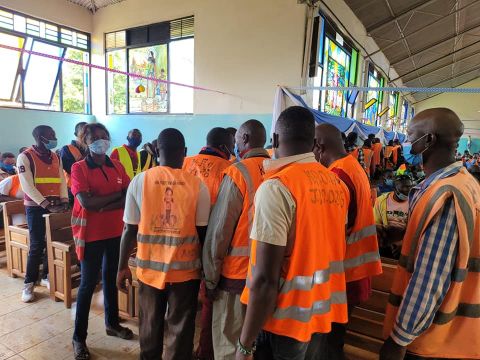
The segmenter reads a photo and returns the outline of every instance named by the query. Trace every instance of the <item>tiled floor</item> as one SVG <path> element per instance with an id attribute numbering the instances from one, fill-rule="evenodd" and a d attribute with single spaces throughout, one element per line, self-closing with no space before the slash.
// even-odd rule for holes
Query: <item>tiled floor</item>
<path id="1" fill-rule="evenodd" d="M 62 302 L 53 302 L 49 297 L 47 288 L 36 287 L 37 302 L 26 304 L 20 301 L 20 297 L 23 280 L 10 278 L 0 260 L 0 315 L 0 360 L 32 360 L 73 359 L 71 341 L 73 330 L 73 323 L 75 312 L 75 303 L 71 309 L 66 309 Z M 92 359 L 117 359 L 121 360 L 138 359 L 139 354 L 138 333 L 138 326 L 132 320 L 121 324 L 130 327 L 136 335 L 134 339 L 130 341 L 123 340 L 107 336 L 105 332 L 103 313 L 103 298 L 100 290 L 94 297 L 90 314 L 89 331 L 87 342 L 92 355 Z M 372 360 L 378 357 L 374 354 L 346 346 L 348 360 Z M 199 335 L 197 330 L 196 341 Z"/>

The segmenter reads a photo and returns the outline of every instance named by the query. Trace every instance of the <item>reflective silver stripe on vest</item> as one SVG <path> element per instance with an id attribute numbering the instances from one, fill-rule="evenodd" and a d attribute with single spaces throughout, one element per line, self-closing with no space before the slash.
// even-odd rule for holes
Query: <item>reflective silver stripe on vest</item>
<path id="1" fill-rule="evenodd" d="M 137 234 L 137 241 L 141 243 L 148 244 L 155 244 L 171 246 L 180 246 L 186 244 L 194 244 L 199 242 L 198 236 L 182 237 L 184 238 L 168 236 L 151 235 Z"/>
<path id="2" fill-rule="evenodd" d="M 299 321 L 304 323 L 309 322 L 311 318 L 315 315 L 320 315 L 325 314 L 329 312 L 331 308 L 331 304 L 347 304 L 347 298 L 345 292 L 332 292 L 330 299 L 317 301 L 313 303 L 311 308 L 304 308 L 296 306 L 291 306 L 287 308 L 278 308 L 274 311 L 273 318 L 279 320 L 290 319 Z"/>
<path id="3" fill-rule="evenodd" d="M 85 247 L 85 240 L 80 239 L 76 237 L 74 237 L 74 242 L 76 247 Z"/>
<path id="4" fill-rule="evenodd" d="M 377 234 L 376 229 L 376 225 L 370 225 L 356 232 L 350 234 L 347 238 L 347 244 L 352 244 L 362 240 L 367 237 L 372 236 Z"/>
<path id="5" fill-rule="evenodd" d="M 236 257 L 248 257 L 250 254 L 250 249 L 247 245 L 247 247 L 237 247 L 231 248 L 229 252 L 229 256 Z"/>
<path id="6" fill-rule="evenodd" d="M 138 267 L 144 269 L 149 269 L 166 273 L 170 270 L 196 270 L 201 268 L 201 262 L 199 258 L 193 261 L 181 262 L 176 262 L 168 263 L 158 262 L 150 260 L 144 260 L 137 258 L 136 261 Z"/>
<path id="7" fill-rule="evenodd" d="M 326 282 L 330 279 L 330 274 L 340 273 L 344 273 L 344 265 L 342 261 L 336 261 L 330 263 L 330 267 L 326 269 L 321 270 L 317 270 L 312 276 L 296 276 L 292 279 L 287 281 L 283 279 L 280 279 L 280 287 L 279 292 L 283 294 L 287 293 L 294 290 L 301 290 L 306 291 L 311 290 L 315 286 Z"/>
<path id="8" fill-rule="evenodd" d="M 86 226 L 87 222 L 87 220 L 83 218 L 72 217 L 71 220 L 71 225 L 74 226 Z"/>
<path id="9" fill-rule="evenodd" d="M 374 252 L 365 253 L 357 257 L 345 260 L 344 263 L 344 267 L 345 269 L 349 269 L 354 268 L 367 263 L 378 261 L 380 260 L 380 255 L 378 251 L 374 251 Z"/>
<path id="10" fill-rule="evenodd" d="M 249 198 L 247 217 L 248 215 L 248 233 L 250 233 L 252 227 L 253 219 L 254 214 L 253 213 L 254 201 L 255 191 L 252 179 L 248 170 L 246 166 L 240 162 L 233 165 L 239 170 L 243 177 L 245 181 L 246 185 L 246 189 L 248 193 L 248 200 Z"/>

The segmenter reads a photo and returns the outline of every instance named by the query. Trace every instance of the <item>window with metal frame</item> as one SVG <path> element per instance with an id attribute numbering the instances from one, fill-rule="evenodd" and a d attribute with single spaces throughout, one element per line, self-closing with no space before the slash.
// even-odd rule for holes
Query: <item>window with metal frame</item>
<path id="1" fill-rule="evenodd" d="M 113 71 L 106 71 L 106 88 L 107 114 L 136 114 L 140 113 L 155 114 L 166 114 L 193 113 L 193 88 L 169 84 L 173 82 L 189 85 L 194 85 L 194 16 L 113 32 L 105 34 L 106 64 L 107 68 L 121 72 L 128 72 L 129 76 Z"/>
<path id="2" fill-rule="evenodd" d="M 2 63 L 0 70 L 0 106 L 91 114 L 90 99 L 90 68 L 85 65 L 69 63 L 64 58 L 86 63 L 90 63 L 90 38 L 89 34 L 0 7 L 0 56 Z M 31 54 L 24 51 L 35 52 Z"/>

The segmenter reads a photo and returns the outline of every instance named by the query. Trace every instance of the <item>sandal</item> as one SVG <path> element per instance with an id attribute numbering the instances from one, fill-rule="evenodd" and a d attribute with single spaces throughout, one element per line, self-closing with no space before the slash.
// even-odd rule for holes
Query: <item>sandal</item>
<path id="1" fill-rule="evenodd" d="M 133 331 L 128 328 L 118 325 L 115 327 L 107 327 L 106 330 L 106 334 L 109 336 L 113 336 L 121 338 L 121 339 L 130 340 L 133 338 Z"/>
<path id="2" fill-rule="evenodd" d="M 90 358 L 90 353 L 87 346 L 85 342 L 81 342 L 73 340 L 72 343 L 73 347 L 74 359 L 77 360 L 89 360 Z"/>

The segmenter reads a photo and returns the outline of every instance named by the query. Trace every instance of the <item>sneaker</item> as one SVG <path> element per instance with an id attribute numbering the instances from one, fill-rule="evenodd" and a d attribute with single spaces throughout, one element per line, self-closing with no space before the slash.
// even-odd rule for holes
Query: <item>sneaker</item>
<path id="1" fill-rule="evenodd" d="M 34 290 L 35 284 L 33 283 L 26 283 L 28 284 L 24 284 L 24 287 L 22 293 L 22 301 L 26 303 L 31 302 L 35 299 Z"/>
<path id="2" fill-rule="evenodd" d="M 45 287 L 48 289 L 50 289 L 50 284 L 48 279 L 41 279 L 40 284 L 40 286 Z"/>

